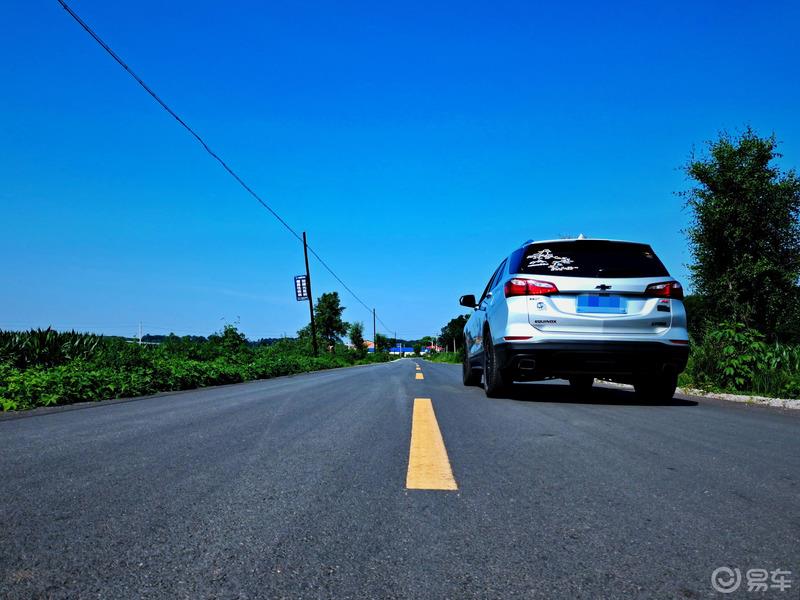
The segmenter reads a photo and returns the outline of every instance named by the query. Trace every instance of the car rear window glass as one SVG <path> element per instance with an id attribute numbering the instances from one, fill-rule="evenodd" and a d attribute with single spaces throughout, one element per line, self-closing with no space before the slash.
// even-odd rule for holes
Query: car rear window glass
<path id="1" fill-rule="evenodd" d="M 626 278 L 633 277 L 655 277 L 668 276 L 668 272 L 649 245 L 643 244 L 590 240 L 574 240 L 530 244 L 514 254 L 519 263 L 514 272 L 537 275 L 550 275 L 582 277 Z"/>

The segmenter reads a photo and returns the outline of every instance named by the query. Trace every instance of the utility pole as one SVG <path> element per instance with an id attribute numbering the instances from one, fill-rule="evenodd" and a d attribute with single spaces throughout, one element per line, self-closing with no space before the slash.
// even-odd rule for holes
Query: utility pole
<path id="1" fill-rule="evenodd" d="M 142 329 L 142 323 L 140 320 L 138 330 L 138 341 L 139 345 L 142 345 L 142 336 L 143 338 Z"/>
<path id="2" fill-rule="evenodd" d="M 312 341 L 313 354 L 316 358 L 318 354 L 318 350 L 314 314 L 313 299 L 307 247 L 307 239 L 306 232 L 303 232 L 304 255 L 306 271 L 306 279 L 310 316 L 310 322 Z"/>
<path id="3" fill-rule="evenodd" d="M 374 307 L 373 310 L 373 343 L 374 351 L 377 355 L 378 349 L 377 343 L 376 326 L 376 311 Z"/>

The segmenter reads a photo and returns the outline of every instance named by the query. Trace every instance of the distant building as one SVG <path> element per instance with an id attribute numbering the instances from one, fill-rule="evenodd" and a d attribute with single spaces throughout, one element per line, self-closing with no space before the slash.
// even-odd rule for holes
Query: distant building
<path id="1" fill-rule="evenodd" d="M 397 347 L 392 347 L 388 349 L 389 354 L 394 355 L 414 354 L 414 347 L 405 347 L 399 346 Z M 375 350 L 374 345 L 368 346 L 368 352 L 373 353 Z"/>
<path id="2" fill-rule="evenodd" d="M 435 345 L 437 346 L 428 346 L 421 348 L 421 352 L 426 354 L 431 352 L 432 351 L 441 352 L 445 351 L 445 348 L 441 346 Z"/>
<path id="3" fill-rule="evenodd" d="M 414 354 L 414 348 L 403 346 L 401 347 L 392 347 L 388 349 L 389 354 L 394 355 Z M 441 346 L 424 346 L 420 348 L 420 354 L 427 354 L 432 351 L 441 352 L 445 351 L 445 348 Z M 374 344 L 371 342 L 365 341 L 365 345 L 370 353 L 375 352 Z"/>
<path id="4" fill-rule="evenodd" d="M 389 353 L 393 355 L 400 355 L 414 353 L 413 347 L 393 347 L 389 349 Z"/>

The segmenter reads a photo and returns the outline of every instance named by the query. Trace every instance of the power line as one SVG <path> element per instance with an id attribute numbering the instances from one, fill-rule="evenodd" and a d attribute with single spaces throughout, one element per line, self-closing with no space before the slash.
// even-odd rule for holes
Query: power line
<path id="1" fill-rule="evenodd" d="M 110 46 L 102 40 L 96 32 L 74 12 L 70 6 L 63 0 L 57 0 L 64 9 L 115 61 L 166 111 L 201 144 L 205 151 L 221 165 L 240 185 L 281 223 L 296 239 L 302 243 L 302 237 L 241 178 L 219 155 L 215 153 L 198 133 L 191 127 L 155 93 L 155 91 L 142 80 Z M 373 308 L 369 306 L 343 281 L 312 247 L 308 245 L 308 250 L 320 263 L 366 310 L 371 312 Z M 381 321 L 387 331 L 391 330 Z"/>
<path id="2" fill-rule="evenodd" d="M 384 321 L 382 321 L 382 319 L 376 315 L 376 318 L 379 323 L 384 326 L 385 329 L 387 333 L 393 332 L 392 331 L 392 329 L 386 325 Z"/>

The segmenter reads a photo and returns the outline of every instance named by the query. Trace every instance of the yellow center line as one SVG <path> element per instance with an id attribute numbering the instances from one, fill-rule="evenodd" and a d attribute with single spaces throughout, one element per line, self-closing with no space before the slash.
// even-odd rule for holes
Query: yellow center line
<path id="1" fill-rule="evenodd" d="M 424 375 L 420 372 L 419 372 L 414 375 L 416 375 L 415 379 L 420 380 L 424 379 Z"/>
<path id="2" fill-rule="evenodd" d="M 415 398 L 413 410 L 410 449 L 406 485 L 406 489 L 449 490 L 457 490 L 458 487 L 454 478 L 447 453 L 435 415 L 430 398 Z"/>

